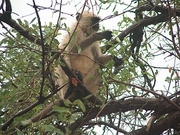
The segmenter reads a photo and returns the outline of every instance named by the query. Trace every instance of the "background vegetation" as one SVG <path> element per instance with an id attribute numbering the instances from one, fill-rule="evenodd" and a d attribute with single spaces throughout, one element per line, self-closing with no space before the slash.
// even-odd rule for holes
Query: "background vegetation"
<path id="1" fill-rule="evenodd" d="M 34 10 L 33 13 L 27 13 L 29 18 L 24 20 L 21 16 L 17 19 L 12 18 L 19 13 L 12 11 L 18 4 L 14 4 L 9 0 L 2 0 L 0 4 L 0 23 L 1 27 L 0 36 L 0 110 L 1 134 L 16 134 L 20 135 L 25 134 L 86 134 L 90 135 L 95 134 L 102 134 L 151 135 L 168 134 L 170 135 L 179 134 L 180 128 L 180 109 L 179 105 L 180 99 L 180 74 L 180 29 L 179 25 L 180 19 L 180 0 L 153 0 L 134 0 L 126 2 L 122 0 L 99 0 L 74 1 L 50 0 L 48 6 L 43 6 L 43 3 L 36 4 L 36 0 L 31 1 L 25 5 L 18 5 L 20 7 L 29 7 Z M 112 60 L 102 72 L 103 83 L 97 96 L 97 98 L 103 101 L 103 105 L 92 105 L 85 99 L 82 100 L 78 99 L 73 102 L 67 100 L 64 107 L 54 106 L 52 115 L 47 115 L 46 118 L 35 123 L 29 123 L 28 120 L 34 116 L 49 104 L 57 99 L 54 72 L 54 67 L 61 63 L 58 55 L 57 57 L 57 49 L 62 39 L 60 37 L 64 32 L 69 30 L 66 18 L 72 17 L 74 13 L 67 9 L 68 4 L 75 7 L 76 11 L 80 11 L 84 8 L 95 12 L 103 16 L 101 23 L 101 32 L 108 29 L 113 31 L 113 38 L 109 41 L 101 40 L 102 49 L 104 53 L 110 54 L 125 59 L 121 69 L 114 74 L 114 69 Z M 51 13 L 56 20 L 56 23 L 44 23 L 44 19 L 49 21 L 53 18 L 47 18 L 45 14 L 41 14 L 42 10 Z"/>

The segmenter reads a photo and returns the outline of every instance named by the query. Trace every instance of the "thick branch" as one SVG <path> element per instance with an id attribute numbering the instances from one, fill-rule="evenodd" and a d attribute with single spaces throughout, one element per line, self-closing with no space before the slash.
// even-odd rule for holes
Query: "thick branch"
<path id="1" fill-rule="evenodd" d="M 5 21 L 11 19 L 11 15 L 12 9 L 10 0 L 4 0 L 3 0 L 1 4 L 2 4 L 0 8 L 0 11 L 2 7 L 3 14 L 0 15 L 0 21 Z M 5 12 L 3 8 L 3 7 L 4 3 L 6 7 Z M 5 3 L 3 2 L 5 1 Z"/>
<path id="2" fill-rule="evenodd" d="M 147 17 L 139 21 L 133 25 L 132 25 L 124 31 L 119 34 L 118 36 L 120 40 L 124 40 L 122 39 L 128 35 L 128 34 L 134 32 L 132 31 L 138 28 L 143 27 L 150 25 L 159 23 L 167 21 L 168 18 L 172 16 L 173 16 L 173 14 L 169 14 L 169 10 L 170 10 L 169 8 L 160 6 L 156 6 L 154 7 L 147 5 L 149 6 L 144 6 L 140 7 L 137 11 L 136 9 L 136 12 L 147 11 L 155 10 L 153 11 L 157 12 L 161 12 L 161 14 L 156 15 L 158 16 L 151 17 Z M 180 10 L 178 9 L 171 9 L 171 10 L 175 12 L 172 12 L 176 14 L 174 15 L 180 16 Z"/>
<path id="3" fill-rule="evenodd" d="M 174 127 L 180 123 L 180 112 L 178 111 L 173 113 L 172 113 L 168 115 L 164 118 L 160 119 L 160 120 L 153 124 L 152 125 L 151 129 L 148 132 L 145 127 L 141 128 L 142 129 L 135 130 L 125 135 L 159 135 L 164 131 L 170 128 L 176 128 Z"/>
<path id="4" fill-rule="evenodd" d="M 165 22 L 168 18 L 169 17 L 168 14 L 161 14 L 159 15 L 158 15 L 154 17 L 148 17 L 143 19 L 132 25 L 124 31 L 119 34 L 118 36 L 120 40 L 124 40 L 122 39 L 128 35 L 128 34 L 133 32 L 134 31 L 138 28 L 143 27 L 150 25 L 155 24 L 162 22 Z"/>
<path id="5" fill-rule="evenodd" d="M 43 44 L 40 38 L 37 37 L 33 35 L 27 30 L 25 29 L 21 26 L 14 20 L 12 19 L 10 19 L 6 21 L 2 21 L 7 24 L 16 30 L 24 37 L 30 41 L 38 45 L 42 45 Z M 0 14 L 0 18 L 1 16 L 3 14 Z M 47 46 L 46 44 L 45 46 Z"/>
<path id="6" fill-rule="evenodd" d="M 99 116 L 104 116 L 112 113 L 121 112 L 125 112 L 133 110 L 142 109 L 147 110 L 145 111 L 152 110 L 158 110 L 160 115 L 163 115 L 169 112 L 175 111 L 178 110 L 174 108 L 174 106 L 165 101 L 161 99 L 143 98 L 132 98 L 134 99 L 122 100 L 116 101 L 112 101 L 103 108 L 103 110 L 101 110 L 102 106 L 101 108 L 98 107 L 90 110 L 90 112 L 88 112 L 88 115 L 81 119 L 78 119 L 77 121 L 70 125 L 69 129 L 73 131 L 80 127 L 84 125 L 84 123 Z M 177 104 L 180 100 L 180 98 L 178 98 L 174 101 L 171 101 Z"/>
<path id="7" fill-rule="evenodd" d="M 33 123 L 38 121 L 46 117 L 47 114 L 48 116 L 48 113 L 51 113 L 53 105 L 54 106 L 55 105 L 59 106 L 61 104 L 62 106 L 63 100 L 59 99 L 55 100 L 57 101 L 51 103 L 39 113 L 34 116 L 31 118 L 31 122 L 33 122 Z"/>
<path id="8" fill-rule="evenodd" d="M 101 41 L 99 40 L 105 39 L 110 40 L 107 38 L 111 38 L 111 33 L 113 32 L 109 31 L 105 31 L 103 32 L 95 33 L 89 36 L 85 39 L 79 43 L 79 47 L 80 45 L 82 50 L 86 48 L 87 48 L 88 45 L 90 45 L 96 41 Z"/>
<path id="9" fill-rule="evenodd" d="M 136 29 L 137 29 L 148 26 L 149 25 L 155 24 L 167 21 L 168 17 L 169 17 L 167 13 L 163 13 L 165 14 L 160 14 L 156 16 L 152 17 L 147 17 L 141 20 L 130 26 L 125 30 L 120 33 L 117 37 L 118 37 L 122 42 L 125 36 L 126 38 L 126 36 L 134 31 L 136 31 Z M 116 44 L 118 43 L 116 39 L 116 38 L 112 40 L 111 39 L 110 44 L 106 45 L 106 50 L 107 50 L 112 47 L 112 44 Z"/>
<path id="10" fill-rule="evenodd" d="M 168 13 L 170 9 L 169 8 L 169 7 L 162 6 L 156 5 L 158 6 L 144 5 L 140 7 L 136 10 L 136 12 L 149 11 L 154 11 L 158 13 L 158 12 L 163 13 Z M 175 15 L 180 16 L 180 9 L 171 8 L 172 11 L 174 11 Z"/>

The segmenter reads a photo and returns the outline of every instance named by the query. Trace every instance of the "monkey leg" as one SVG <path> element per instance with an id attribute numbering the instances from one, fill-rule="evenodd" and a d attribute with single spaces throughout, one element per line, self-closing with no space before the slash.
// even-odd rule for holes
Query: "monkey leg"
<path id="1" fill-rule="evenodd" d="M 71 95 L 73 95 L 71 94 L 75 92 L 73 91 L 77 91 L 77 86 L 76 88 L 78 81 L 78 80 L 75 79 L 77 78 L 71 78 L 70 76 L 69 81 L 69 85 L 64 97 L 66 100 L 67 98 L 70 99 L 68 97 Z M 83 78 L 81 72 L 76 70 L 73 70 L 74 74 L 76 75 L 79 80 L 80 81 L 83 82 Z"/>

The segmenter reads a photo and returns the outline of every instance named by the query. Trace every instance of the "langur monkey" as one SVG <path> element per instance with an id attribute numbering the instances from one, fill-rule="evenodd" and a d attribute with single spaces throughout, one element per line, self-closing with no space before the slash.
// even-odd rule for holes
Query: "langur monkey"
<path id="1" fill-rule="evenodd" d="M 98 41 L 92 42 L 88 44 L 83 44 L 79 46 L 80 43 L 89 37 L 94 34 L 99 34 L 97 32 L 99 28 L 99 22 L 100 18 L 92 12 L 85 11 L 81 14 L 78 14 L 76 18 L 77 20 L 78 21 L 71 26 L 69 34 L 65 35 L 64 39 L 60 47 L 60 51 L 64 49 L 64 51 L 60 53 L 64 56 L 64 59 L 67 64 L 74 72 L 78 78 L 84 85 L 92 94 L 96 95 L 101 84 L 101 75 L 99 72 L 99 68 L 106 64 L 111 60 L 114 60 L 115 66 L 115 68 L 121 66 L 123 61 L 123 60 L 116 57 L 114 57 L 110 55 L 106 55 L 102 54 L 100 47 L 100 45 Z M 60 105 L 64 99 L 69 99 L 73 101 L 73 100 L 78 98 L 82 98 L 75 86 L 72 83 L 62 69 L 60 65 L 59 66 L 55 68 L 56 82 L 57 86 L 61 87 L 62 86 L 69 81 L 69 85 L 65 85 L 63 88 L 58 91 L 59 99 L 58 99 L 54 102 L 50 104 L 39 113 L 31 118 L 29 121 L 32 122 L 36 122 L 41 119 L 45 117 L 45 115 L 52 111 L 52 107 L 55 105 Z M 106 32 L 101 32 L 105 35 L 102 37 L 108 40 L 112 37 L 111 32 L 112 31 L 104 31 Z M 70 37 L 72 37 L 71 41 L 69 43 Z M 67 45 L 66 49 L 64 47 Z M 74 90 L 78 92 L 76 92 L 72 91 Z"/>
<path id="2" fill-rule="evenodd" d="M 99 28 L 99 23 L 100 19 L 98 16 L 91 12 L 87 11 L 83 11 L 82 15 L 78 13 L 76 18 L 77 22 L 73 24 L 70 28 L 70 30 L 69 34 L 65 35 L 63 42 L 61 44 L 60 49 L 63 49 L 67 44 L 67 46 L 64 52 L 64 58 L 69 67 L 78 74 L 80 79 L 79 80 L 83 81 L 84 86 L 93 94 L 96 95 L 101 84 L 101 76 L 99 72 L 99 67 L 102 67 L 102 65 L 106 65 L 109 61 L 113 59 L 115 63 L 115 66 L 120 66 L 118 65 L 122 64 L 122 59 L 118 59 L 117 57 L 113 57 L 110 55 L 106 55 L 102 54 L 100 47 L 100 45 L 98 41 L 94 41 L 96 42 L 89 44 L 84 45 L 86 46 L 79 46 L 79 43 L 89 36 L 97 32 Z M 61 85 L 69 80 L 69 79 L 59 65 L 55 70 L 55 72 L 57 77 L 56 84 L 59 86 L 63 86 Z M 59 97 L 64 100 L 65 99 L 72 94 L 73 90 L 73 87 L 70 81 L 69 85 L 67 85 L 61 89 L 58 93 Z M 112 36 L 110 31 L 105 31 L 106 35 L 105 38 L 109 40 Z M 72 36 L 70 43 L 69 41 L 71 36 Z M 79 52 L 77 51 L 80 50 Z"/>

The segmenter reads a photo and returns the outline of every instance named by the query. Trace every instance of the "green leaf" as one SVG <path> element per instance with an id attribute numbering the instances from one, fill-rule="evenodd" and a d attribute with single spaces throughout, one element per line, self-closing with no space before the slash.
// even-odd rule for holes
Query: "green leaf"
<path id="1" fill-rule="evenodd" d="M 41 125 L 41 126 L 47 133 L 48 131 L 51 132 L 53 131 L 55 127 L 52 125 Z"/>
<path id="2" fill-rule="evenodd" d="M 93 96 L 93 94 L 89 94 L 89 95 L 83 98 L 83 99 L 87 99 L 86 100 Z"/>
<path id="3" fill-rule="evenodd" d="M 53 130 L 60 135 L 64 135 L 64 134 L 60 129 L 56 128 Z"/>
<path id="4" fill-rule="evenodd" d="M 35 16 L 31 21 L 30 24 L 32 24 L 36 18 Z"/>
<path id="5" fill-rule="evenodd" d="M 136 95 L 137 95 L 137 93 L 134 87 L 132 89 L 133 94 Z"/>
<path id="6" fill-rule="evenodd" d="M 22 126 L 26 126 L 32 123 L 32 121 L 30 119 L 28 120 L 21 121 Z"/>
<path id="7" fill-rule="evenodd" d="M 71 107 L 69 106 L 73 104 L 69 101 L 71 100 L 66 99 L 64 102 L 65 106 L 69 107 Z"/>
<path id="8" fill-rule="evenodd" d="M 119 43 L 121 43 L 121 39 L 120 41 L 119 37 L 116 37 L 116 41 Z"/>
<path id="9" fill-rule="evenodd" d="M 80 46 L 78 45 L 76 45 L 78 52 L 79 55 L 81 52 L 82 51 Z"/>
<path id="10" fill-rule="evenodd" d="M 170 77 L 166 77 L 165 81 L 169 83 L 170 83 L 171 79 Z"/>
<path id="11" fill-rule="evenodd" d="M 17 132 L 17 135 L 24 135 L 24 134 L 21 130 L 17 129 L 16 128 Z"/>
<path id="12" fill-rule="evenodd" d="M 60 113 L 64 113 L 71 114 L 71 113 L 68 108 L 56 106 L 53 106 L 53 111 Z"/>
<path id="13" fill-rule="evenodd" d="M 84 103 L 79 99 L 78 99 L 73 102 L 73 103 L 78 105 L 84 113 L 86 110 Z"/>
<path id="14" fill-rule="evenodd" d="M 142 120 L 146 120 L 146 117 L 144 115 L 144 113 L 143 115 L 140 111 L 139 114 L 141 117 L 142 118 L 144 119 Z"/>
<path id="15" fill-rule="evenodd" d="M 55 132 L 59 134 L 60 135 L 64 135 L 64 133 L 59 129 L 52 125 L 41 125 L 41 126 L 45 132 L 51 132 L 51 133 Z"/>

